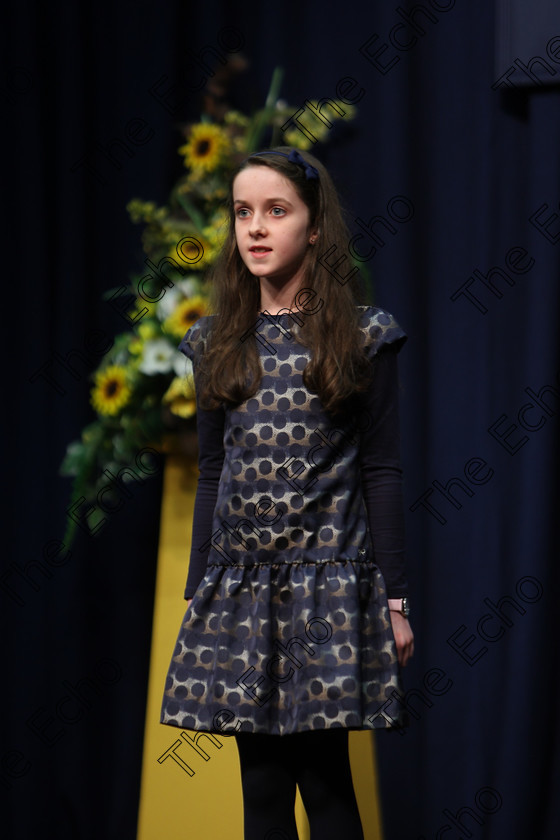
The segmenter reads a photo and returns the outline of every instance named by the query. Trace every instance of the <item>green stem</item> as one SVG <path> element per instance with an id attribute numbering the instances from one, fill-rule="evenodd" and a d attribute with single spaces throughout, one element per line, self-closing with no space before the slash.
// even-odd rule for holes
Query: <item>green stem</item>
<path id="1" fill-rule="evenodd" d="M 270 87 L 265 102 L 265 106 L 255 117 L 247 139 L 247 151 L 250 153 L 257 150 L 260 146 L 265 129 L 275 109 L 283 78 L 284 72 L 283 68 L 277 67 L 273 72 Z"/>
<path id="2" fill-rule="evenodd" d="M 203 215 L 198 210 L 190 200 L 185 197 L 185 195 L 175 190 L 175 197 L 187 214 L 195 227 L 199 233 L 202 233 L 203 229 L 206 225 Z"/>

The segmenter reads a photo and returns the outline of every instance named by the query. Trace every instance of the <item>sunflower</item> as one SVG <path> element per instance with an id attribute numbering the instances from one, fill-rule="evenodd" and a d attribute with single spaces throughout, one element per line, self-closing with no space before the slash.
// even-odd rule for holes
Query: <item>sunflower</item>
<path id="1" fill-rule="evenodd" d="M 179 265 L 193 272 L 205 269 L 215 261 L 218 251 L 206 234 L 207 230 L 205 227 L 202 233 L 197 233 L 196 236 L 186 236 L 170 250 L 168 255 L 179 261 Z"/>
<path id="2" fill-rule="evenodd" d="M 188 142 L 179 148 L 179 153 L 185 157 L 185 166 L 200 173 L 214 171 L 225 159 L 229 149 L 229 138 L 225 131 L 217 125 L 206 123 L 201 123 L 192 127 Z"/>
<path id="3" fill-rule="evenodd" d="M 95 376 L 95 386 L 92 390 L 91 403 L 98 414 L 111 416 L 117 414 L 129 400 L 131 395 L 131 390 L 127 382 L 127 373 L 124 367 L 116 365 L 111 365 L 97 372 Z"/>
<path id="4" fill-rule="evenodd" d="M 193 416 L 196 412 L 196 400 L 193 380 L 192 377 L 175 377 L 171 383 L 167 391 L 163 397 L 163 403 L 168 404 L 171 412 L 176 415 L 186 419 Z"/>
<path id="5" fill-rule="evenodd" d="M 179 303 L 175 310 L 163 323 L 163 330 L 180 339 L 184 336 L 188 329 L 201 317 L 205 315 L 207 311 L 207 307 L 205 299 L 201 295 L 197 295 L 189 299 L 186 299 Z"/>

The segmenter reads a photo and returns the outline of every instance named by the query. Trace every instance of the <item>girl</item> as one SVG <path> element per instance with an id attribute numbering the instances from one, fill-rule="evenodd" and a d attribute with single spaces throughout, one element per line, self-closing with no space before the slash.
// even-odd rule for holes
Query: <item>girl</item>
<path id="1" fill-rule="evenodd" d="M 345 254 L 349 238 L 333 183 L 322 164 L 312 155 L 281 147 L 253 154 L 241 164 L 231 184 L 229 233 L 214 273 L 212 312 L 190 328 L 179 347 L 193 363 L 198 407 L 199 469 L 189 572 L 185 594 L 188 606 L 168 674 L 160 721 L 187 729 L 235 735 L 239 752 L 244 805 L 245 840 L 297 839 L 294 810 L 297 783 L 310 824 L 311 840 L 363 838 L 348 758 L 348 730 L 404 725 L 402 705 L 388 699 L 401 688 L 400 669 L 414 652 L 403 560 L 403 513 L 399 451 L 397 354 L 407 337 L 389 313 L 362 303 L 363 293 Z"/>

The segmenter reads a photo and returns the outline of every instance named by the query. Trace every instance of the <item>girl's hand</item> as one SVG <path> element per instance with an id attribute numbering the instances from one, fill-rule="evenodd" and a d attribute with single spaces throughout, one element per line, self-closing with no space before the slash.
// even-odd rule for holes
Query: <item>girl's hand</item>
<path id="1" fill-rule="evenodd" d="M 401 667 L 405 666 L 414 652 L 414 637 L 408 620 L 399 611 L 391 610 L 390 613 L 393 632 L 396 644 L 399 663 Z"/>
<path id="2" fill-rule="evenodd" d="M 187 599 L 187 610 L 188 612 L 188 608 L 189 609 L 193 599 L 191 598 L 189 599 Z"/>

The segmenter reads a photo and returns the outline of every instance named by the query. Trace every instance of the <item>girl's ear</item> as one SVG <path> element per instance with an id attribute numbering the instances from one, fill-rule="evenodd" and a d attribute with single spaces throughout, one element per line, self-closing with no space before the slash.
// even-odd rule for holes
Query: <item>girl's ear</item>
<path id="1" fill-rule="evenodd" d="M 318 238 L 319 232 L 318 228 L 313 228 L 310 233 L 309 240 L 310 245 L 314 245 Z"/>

